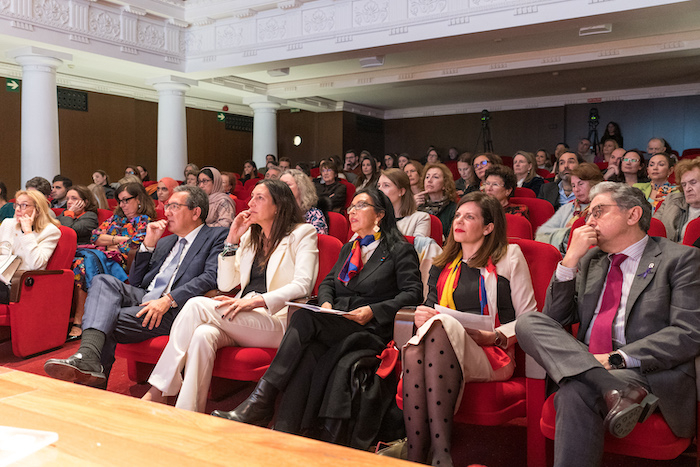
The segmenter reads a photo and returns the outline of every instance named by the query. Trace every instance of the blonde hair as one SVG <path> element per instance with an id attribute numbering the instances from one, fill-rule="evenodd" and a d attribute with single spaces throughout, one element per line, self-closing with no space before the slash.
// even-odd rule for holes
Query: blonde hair
<path id="1" fill-rule="evenodd" d="M 30 198 L 34 203 L 36 214 L 32 227 L 34 231 L 38 233 L 42 232 L 45 227 L 50 224 L 54 224 L 56 226 L 60 226 L 60 223 L 55 219 L 50 216 L 49 211 L 50 207 L 47 198 L 40 192 L 36 190 L 20 190 L 15 193 L 15 200 L 24 195 Z"/>
<path id="2" fill-rule="evenodd" d="M 103 209 L 109 209 L 109 205 L 107 200 L 103 186 L 92 183 L 87 187 L 91 192 L 94 198 L 98 208 Z"/>
<path id="3" fill-rule="evenodd" d="M 424 166 L 421 179 L 424 181 L 428 171 L 432 169 L 438 169 L 442 172 L 443 176 L 443 191 L 445 198 L 451 201 L 456 201 L 457 197 L 455 182 L 452 173 L 449 168 L 445 165 L 441 163 L 429 163 Z"/>

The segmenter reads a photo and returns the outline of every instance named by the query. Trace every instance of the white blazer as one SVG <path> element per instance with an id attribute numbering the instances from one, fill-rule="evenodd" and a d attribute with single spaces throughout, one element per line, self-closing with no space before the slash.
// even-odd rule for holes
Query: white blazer
<path id="1" fill-rule="evenodd" d="M 283 238 L 268 260 L 266 272 L 266 280 L 267 292 L 262 295 L 269 314 L 273 315 L 283 310 L 286 311 L 285 302 L 310 295 L 317 278 L 319 261 L 318 240 L 315 228 L 311 224 L 301 223 L 289 235 Z M 226 292 L 240 284 L 241 290 L 237 296 L 238 298 L 249 282 L 254 258 L 254 251 L 251 242 L 250 229 L 241 238 L 239 249 L 235 255 L 226 257 L 219 255 L 217 282 L 219 290 Z"/>
<path id="2" fill-rule="evenodd" d="M 0 226 L 0 242 L 6 241 L 12 244 L 12 253 L 18 256 L 23 261 L 20 265 L 20 269 L 25 270 L 38 270 L 45 269 L 48 262 L 54 251 L 61 236 L 60 229 L 53 224 L 49 224 L 43 229 L 41 233 L 32 232 L 27 234 L 22 233 L 18 221 L 14 218 L 9 218 L 4 220 Z"/>

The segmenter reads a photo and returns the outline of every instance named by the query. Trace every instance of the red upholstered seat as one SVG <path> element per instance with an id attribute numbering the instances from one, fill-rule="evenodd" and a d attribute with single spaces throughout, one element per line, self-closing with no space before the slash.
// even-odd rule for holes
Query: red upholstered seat
<path id="1" fill-rule="evenodd" d="M 442 223 L 438 217 L 434 215 L 430 214 L 431 226 L 430 236 L 441 248 L 443 245 L 443 228 Z"/>
<path id="2" fill-rule="evenodd" d="M 546 169 L 542 169 L 538 168 L 536 171 L 537 174 L 543 178 L 549 178 L 553 175 L 550 171 Z"/>
<path id="3" fill-rule="evenodd" d="M 113 211 L 107 209 L 103 209 L 99 208 L 97 213 L 98 215 L 98 223 L 100 224 L 108 219 L 113 215 Z"/>
<path id="4" fill-rule="evenodd" d="M 328 220 L 329 235 L 330 235 L 338 239 L 341 243 L 345 243 L 349 238 L 349 223 L 346 217 L 339 213 L 331 211 L 327 212 Z"/>
<path id="5" fill-rule="evenodd" d="M 538 228 L 550 218 L 553 216 L 555 211 L 552 205 L 548 201 L 538 198 L 518 197 L 514 197 L 510 198 L 510 203 L 515 204 L 523 204 L 527 206 L 529 211 L 529 219 L 532 225 L 533 232 L 536 232 Z"/>
<path id="6" fill-rule="evenodd" d="M 506 214 L 507 232 L 507 236 L 510 238 L 518 238 L 532 240 L 533 238 L 532 226 L 529 221 L 529 220 L 520 215 Z"/>
<path id="7" fill-rule="evenodd" d="M 24 272 L 21 277 L 13 278 L 13 283 L 20 286 L 19 298 L 16 302 L 0 305 L 0 326 L 10 326 L 13 353 L 19 357 L 25 357 L 61 346 L 65 341 L 70 315 L 73 292 L 74 275 L 70 268 L 75 254 L 77 243 L 76 231 L 60 225 L 61 236 L 55 250 L 48 262 L 46 270 Z"/>
<path id="8" fill-rule="evenodd" d="M 338 181 L 343 184 L 346 188 L 346 198 L 345 203 L 343 207 L 343 213 L 351 203 L 356 191 L 356 187 L 351 183 L 344 179 L 338 178 Z"/>
<path id="9" fill-rule="evenodd" d="M 682 242 L 685 245 L 692 246 L 695 241 L 700 237 L 700 218 L 693 220 L 689 222 Z"/>
<path id="10" fill-rule="evenodd" d="M 609 434 L 605 435 L 605 452 L 613 453 L 637 457 L 660 460 L 674 459 L 684 452 L 690 444 L 691 439 L 676 437 L 658 411 L 649 417 L 644 423 L 638 424 L 635 428 L 627 437 L 620 439 L 616 438 Z M 542 417 L 540 423 L 542 434 L 549 439 L 555 439 L 555 419 L 556 413 L 553 402 L 554 394 L 546 400 L 542 410 Z"/>
<path id="11" fill-rule="evenodd" d="M 537 198 L 535 192 L 531 189 L 523 187 L 516 187 L 512 196 L 519 197 Z"/>

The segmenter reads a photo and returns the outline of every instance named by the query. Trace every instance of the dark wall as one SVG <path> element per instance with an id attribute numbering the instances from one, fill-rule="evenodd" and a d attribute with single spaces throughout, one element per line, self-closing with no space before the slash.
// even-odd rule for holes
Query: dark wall
<path id="1" fill-rule="evenodd" d="M 343 151 L 353 148 L 357 151 L 367 150 L 375 157 L 382 159 L 385 152 L 385 143 L 386 121 L 379 119 L 363 116 L 347 112 L 343 112 Z"/>
<path id="2" fill-rule="evenodd" d="M 289 157 L 293 163 L 304 161 L 318 161 L 327 156 L 341 153 L 343 149 L 343 112 L 332 112 L 316 113 L 305 111 L 291 112 L 287 110 L 282 110 L 277 113 L 278 157 Z M 294 146 L 293 141 L 295 136 L 300 136 L 303 142 L 298 146 Z"/>
<path id="3" fill-rule="evenodd" d="M 21 106 L 21 97 L 20 93 L 15 93 L 0 91 L 0 104 L 1 114 L 0 121 L 2 125 L 2 130 L 0 130 L 0 170 L 0 181 L 4 182 L 8 189 L 8 197 L 12 199 L 20 184 L 21 156 L 20 110 Z"/>

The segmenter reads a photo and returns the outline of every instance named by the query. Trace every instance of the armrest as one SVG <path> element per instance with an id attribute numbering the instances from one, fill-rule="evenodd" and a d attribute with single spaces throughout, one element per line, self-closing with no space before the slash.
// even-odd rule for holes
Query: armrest
<path id="1" fill-rule="evenodd" d="M 413 335 L 415 332 L 414 319 L 415 309 L 405 308 L 401 308 L 396 314 L 394 322 L 394 329 L 393 336 L 397 348 L 401 349 Z"/>
<path id="2" fill-rule="evenodd" d="M 23 286 L 30 287 L 33 285 L 34 281 L 33 277 L 63 274 L 64 270 L 43 270 L 21 271 L 17 270 L 13 276 L 11 283 L 10 302 L 19 302 L 21 297 L 21 293 Z"/>

